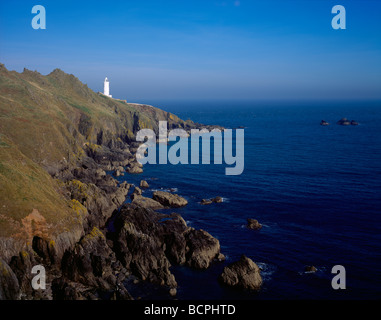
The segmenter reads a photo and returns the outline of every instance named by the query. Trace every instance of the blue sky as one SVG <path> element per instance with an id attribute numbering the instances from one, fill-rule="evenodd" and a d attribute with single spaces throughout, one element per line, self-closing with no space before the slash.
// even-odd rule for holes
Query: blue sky
<path id="1" fill-rule="evenodd" d="M 110 79 L 110 92 L 113 96 L 137 102 L 159 99 L 283 99 L 287 100 L 322 99 L 381 99 L 381 1 L 334 0 L 275 1 L 271 0 L 253 1 L 244 0 L 164 1 L 34 1 L 2 1 L 0 5 L 0 60 L 9 69 L 21 72 L 24 67 L 47 74 L 57 67 L 73 74 L 95 91 L 102 91 L 104 76 Z M 332 7 L 338 4 L 344 5 L 347 13 L 347 30 L 335 30 L 331 28 Z M 35 30 L 31 27 L 32 7 L 38 4 L 46 6 L 46 30 Z"/>

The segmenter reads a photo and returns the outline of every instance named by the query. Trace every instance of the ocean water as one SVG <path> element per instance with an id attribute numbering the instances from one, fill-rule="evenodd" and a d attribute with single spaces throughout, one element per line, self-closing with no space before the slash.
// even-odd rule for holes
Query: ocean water
<path id="1" fill-rule="evenodd" d="M 146 179 L 150 185 L 144 196 L 150 196 L 154 190 L 176 188 L 176 192 L 188 199 L 189 203 L 185 208 L 169 210 L 179 212 L 190 226 L 206 230 L 220 240 L 221 250 L 228 258 L 225 262 L 213 264 L 207 271 L 196 271 L 186 267 L 172 266 L 178 284 L 178 299 L 381 299 L 381 103 L 373 102 L 298 103 L 202 102 L 158 102 L 154 104 L 183 118 L 206 124 L 217 124 L 228 128 L 245 127 L 245 170 L 240 176 L 225 176 L 225 165 L 145 165 L 143 175 L 126 175 L 122 179 L 138 184 L 141 179 Z M 244 253 L 260 266 L 264 284 L 258 293 L 243 292 L 221 286 L 216 279 L 227 264 L 237 260 Z M 332 290 L 331 281 L 334 276 L 331 272 L 333 265 L 343 265 L 346 270 L 346 290 Z M 146 288 L 143 299 L 168 298 L 160 289 Z M 245 228 L 247 217 L 256 219 L 264 226 L 258 231 Z M 224 203 L 203 206 L 199 204 L 201 199 L 222 196 Z M 358 120 L 359 126 L 340 126 L 335 123 L 343 117 Z M 313 265 L 319 270 L 315 273 L 304 273 L 305 265 Z M 322 119 L 330 122 L 331 126 L 319 126 Z"/>

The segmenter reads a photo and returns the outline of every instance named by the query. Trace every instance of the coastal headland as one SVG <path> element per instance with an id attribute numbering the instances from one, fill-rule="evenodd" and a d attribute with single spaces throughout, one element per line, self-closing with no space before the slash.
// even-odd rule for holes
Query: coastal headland
<path id="1" fill-rule="evenodd" d="M 95 93 L 74 76 L 57 69 L 45 76 L 37 72 L 25 69 L 22 73 L 7 70 L 1 63 L 0 71 L 0 299 L 134 299 L 122 283 L 131 276 L 168 288 L 169 295 L 176 296 L 177 281 L 169 269 L 172 264 L 184 265 L 198 269 L 207 269 L 212 263 L 224 260 L 219 241 L 206 231 L 190 228 L 178 213 L 165 214 L 154 210 L 182 206 L 188 204 L 181 196 L 165 192 L 155 193 L 152 199 L 143 196 L 139 187 L 134 187 L 126 181 L 121 183 L 108 173 L 113 172 L 116 176 L 124 173 L 139 174 L 143 169 L 135 156 L 140 143 L 136 142 L 136 133 L 144 127 L 158 133 L 158 121 L 166 121 L 170 129 L 180 128 L 188 132 L 192 129 L 209 130 L 220 127 L 197 124 L 190 120 L 184 121 L 173 114 L 148 105 L 127 103 Z M 48 275 L 45 290 L 34 290 L 31 285 L 33 275 L 31 271 L 36 264 L 44 266 Z M 126 197 L 132 193 L 132 203 L 125 203 Z M 112 219 L 113 231 L 106 227 Z M 142 182 L 140 186 L 145 189 L 148 183 Z"/>

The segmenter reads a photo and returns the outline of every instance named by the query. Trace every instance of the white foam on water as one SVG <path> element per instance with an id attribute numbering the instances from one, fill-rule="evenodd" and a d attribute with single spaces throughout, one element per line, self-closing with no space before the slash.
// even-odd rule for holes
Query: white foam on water
<path id="1" fill-rule="evenodd" d="M 272 276 L 275 272 L 277 268 L 276 267 L 276 266 L 262 262 L 256 262 L 257 266 L 259 267 L 261 271 L 260 273 L 264 281 L 268 281 L 272 279 Z"/>
<path id="2" fill-rule="evenodd" d="M 171 193 L 178 192 L 178 188 L 165 188 L 153 189 L 153 188 L 149 190 L 153 192 L 158 191 L 168 192 Z"/>
<path id="3" fill-rule="evenodd" d="M 176 188 L 162 188 L 158 189 L 149 189 L 149 191 L 156 192 L 154 191 L 158 191 L 171 192 L 169 193 L 174 192 L 178 192 L 178 189 Z"/>

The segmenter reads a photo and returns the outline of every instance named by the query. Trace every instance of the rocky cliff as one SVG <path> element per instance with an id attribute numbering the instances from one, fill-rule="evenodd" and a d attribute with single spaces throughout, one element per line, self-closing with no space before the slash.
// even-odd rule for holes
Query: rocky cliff
<path id="1" fill-rule="evenodd" d="M 124 206 L 116 222 L 116 233 L 109 235 L 105 227 L 106 223 L 123 204 L 130 188 L 127 182 L 120 184 L 105 171 L 110 170 L 137 172 L 142 171 L 134 156 L 138 145 L 135 141 L 135 133 L 144 127 L 158 131 L 158 121 L 166 120 L 170 128 L 182 128 L 186 130 L 206 127 L 189 121 L 183 121 L 175 115 L 147 105 L 133 104 L 109 98 L 94 92 L 74 76 L 57 69 L 45 76 L 35 71 L 25 70 L 21 73 L 7 70 L 4 65 L 0 65 L 0 299 L 100 299 L 104 298 L 131 299 L 122 282 L 127 277 L 132 274 L 144 280 L 148 280 L 175 289 L 176 281 L 168 269 L 171 263 L 186 264 L 198 268 L 206 268 L 219 254 L 219 242 L 205 231 L 188 228 L 180 216 L 173 215 L 170 222 L 160 223 L 160 213 L 136 204 Z M 31 289 L 31 268 L 38 263 L 44 265 L 49 272 L 47 289 L 42 292 Z"/>

